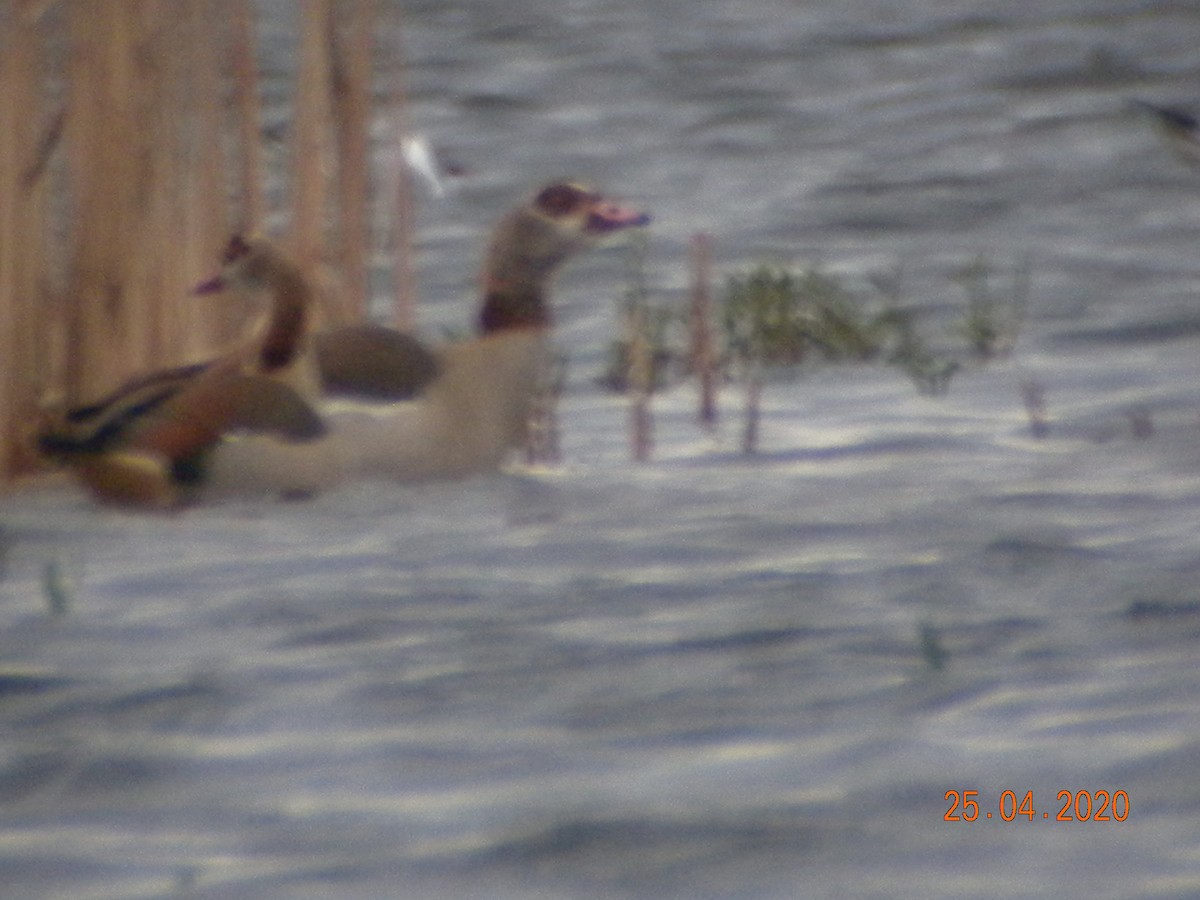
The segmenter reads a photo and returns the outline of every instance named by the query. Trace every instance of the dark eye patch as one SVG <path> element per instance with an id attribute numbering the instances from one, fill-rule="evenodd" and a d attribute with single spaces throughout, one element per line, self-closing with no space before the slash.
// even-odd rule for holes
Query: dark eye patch
<path id="1" fill-rule="evenodd" d="M 548 186 L 539 193 L 535 201 L 535 205 L 538 210 L 552 217 L 559 217 L 571 214 L 576 211 L 584 204 L 593 199 L 593 194 L 575 185 L 561 183 Z"/>
<path id="2" fill-rule="evenodd" d="M 234 234 L 230 239 L 223 253 L 222 259 L 224 264 L 232 264 L 249 253 L 250 247 L 247 241 L 239 234 Z"/>

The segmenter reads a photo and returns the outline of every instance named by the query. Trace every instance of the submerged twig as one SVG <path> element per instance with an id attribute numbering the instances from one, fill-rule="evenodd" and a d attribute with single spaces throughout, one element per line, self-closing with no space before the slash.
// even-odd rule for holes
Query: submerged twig
<path id="1" fill-rule="evenodd" d="M 989 285 L 992 269 L 984 257 L 980 256 L 958 272 L 954 278 L 966 292 L 967 306 L 961 330 L 972 352 L 977 358 L 986 361 L 1007 356 L 1014 347 L 1026 315 L 1030 291 L 1031 264 L 1027 255 L 1014 264 L 1008 292 L 1002 295 Z"/>
<path id="2" fill-rule="evenodd" d="M 1049 432 L 1049 423 L 1046 409 L 1045 390 L 1041 383 L 1031 379 L 1021 381 L 1020 391 L 1028 419 L 1031 433 L 1034 439 L 1040 440 L 1045 438 Z"/>
<path id="3" fill-rule="evenodd" d="M 63 572 L 60 560 L 56 557 L 46 562 L 42 576 L 42 592 L 51 616 L 57 618 L 64 616 L 69 612 L 71 604 L 71 596 L 67 580 Z"/>
<path id="4" fill-rule="evenodd" d="M 567 363 L 564 357 L 556 356 L 546 362 L 541 375 L 541 383 L 529 416 L 526 446 L 526 459 L 529 464 L 555 464 L 561 461 L 561 430 L 559 426 L 558 407 L 566 380 Z"/>
<path id="5" fill-rule="evenodd" d="M 759 440 L 761 413 L 761 399 L 763 388 L 763 378 L 761 368 L 758 364 L 751 363 L 745 378 L 745 398 L 744 421 L 742 448 L 744 453 L 749 455 L 757 453 Z"/>
<path id="6" fill-rule="evenodd" d="M 944 647 L 939 631 L 931 623 L 925 622 L 919 626 L 918 634 L 922 656 L 929 668 L 938 671 L 944 669 L 950 656 Z"/>

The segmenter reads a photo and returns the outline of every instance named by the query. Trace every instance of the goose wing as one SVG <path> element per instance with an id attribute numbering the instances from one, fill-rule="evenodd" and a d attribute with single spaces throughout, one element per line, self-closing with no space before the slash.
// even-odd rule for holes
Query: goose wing
<path id="1" fill-rule="evenodd" d="M 439 373 L 438 357 L 419 340 L 408 334 L 378 325 L 361 324 L 342 327 L 318 334 L 315 338 L 315 348 L 325 392 L 334 396 L 396 401 L 410 399 L 420 393 Z"/>

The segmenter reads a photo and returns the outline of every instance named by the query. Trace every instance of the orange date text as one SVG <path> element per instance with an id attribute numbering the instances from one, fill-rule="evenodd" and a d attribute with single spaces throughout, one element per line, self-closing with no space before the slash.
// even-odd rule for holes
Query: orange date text
<path id="1" fill-rule="evenodd" d="M 1125 790 L 1061 790 L 1057 792 L 1055 805 L 1050 809 L 1040 809 L 1036 806 L 1032 789 L 1021 793 L 1011 790 L 1002 790 L 991 809 L 980 799 L 978 790 L 951 790 L 945 792 L 944 798 L 948 805 L 943 817 L 946 822 L 975 822 L 981 820 L 995 820 L 1006 822 L 1045 820 L 1060 822 L 1126 822 L 1130 812 L 1130 799 Z"/>

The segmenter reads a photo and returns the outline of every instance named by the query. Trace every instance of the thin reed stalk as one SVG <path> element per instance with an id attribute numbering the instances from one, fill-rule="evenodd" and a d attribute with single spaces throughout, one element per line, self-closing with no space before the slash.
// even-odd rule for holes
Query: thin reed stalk
<path id="1" fill-rule="evenodd" d="M 70 40 L 68 117 L 66 131 L 68 177 L 71 190 L 70 244 L 66 342 L 67 352 L 66 393 L 71 401 L 108 390 L 124 376 L 146 366 L 145 347 L 134 347 L 127 332 L 131 316 L 127 268 L 136 244 L 134 221 L 138 203 L 135 186 L 149 184 L 145 150 L 147 123 L 141 120 L 141 100 L 149 79 L 137 71 L 141 6 L 116 0 L 98 0 L 66 7 Z"/>
<path id="2" fill-rule="evenodd" d="M 240 176 L 236 193 L 242 204 L 235 226 L 237 231 L 244 234 L 260 231 L 265 223 L 266 204 L 262 178 L 262 118 L 258 70 L 256 60 L 253 11 L 250 0 L 229 0 L 230 53 L 237 123 Z"/>
<path id="3" fill-rule="evenodd" d="M 637 461 L 642 462 L 650 460 L 653 448 L 653 422 L 651 402 L 655 379 L 654 366 L 654 347 L 651 339 L 646 278 L 646 243 L 644 235 L 639 235 L 630 245 L 630 279 L 623 316 L 627 351 L 627 366 L 626 381 L 630 402 L 630 422 L 632 457 Z"/>
<path id="4" fill-rule="evenodd" d="M 207 275 L 215 264 L 235 221 L 231 212 L 231 185 L 237 183 L 240 190 L 262 196 L 262 175 L 254 174 L 251 186 L 234 181 L 231 172 L 247 169 L 231 161 L 231 155 L 244 155 L 257 166 L 257 150 L 224 139 L 231 133 L 226 96 L 229 92 L 228 49 L 235 41 L 233 26 L 235 1 L 229 0 L 191 0 L 191 13 L 179 35 L 193 48 L 190 57 L 181 50 L 180 56 L 189 61 L 180 81 L 192 95 L 191 104 L 180 106 L 189 113 L 173 129 L 180 140 L 176 172 L 170 181 L 182 186 L 180 230 L 185 236 L 180 253 L 174 255 L 178 269 L 173 273 L 172 283 L 182 283 L 189 293 L 179 301 L 189 308 L 190 316 L 202 316 L 207 327 L 192 331 L 203 338 L 203 344 L 184 344 L 189 358 L 228 343 L 245 329 L 246 312 L 234 298 L 227 297 L 220 303 L 198 301 L 191 293 L 196 271 Z"/>
<path id="5" fill-rule="evenodd" d="M 415 217 L 413 195 L 413 180 L 399 152 L 405 139 L 409 137 L 408 100 L 405 72 L 405 60 L 402 47 L 403 23 L 399 4 L 391 4 L 387 18 L 388 31 L 393 37 L 388 45 L 390 58 L 387 79 L 387 110 L 394 123 L 395 179 L 384 179 L 395 194 L 389 201 L 394 204 L 391 210 L 392 232 L 390 246 L 393 256 L 393 289 L 394 295 L 391 324 L 397 329 L 410 332 L 415 329 L 417 286 L 414 256 L 415 234 Z"/>
<path id="6" fill-rule="evenodd" d="M 337 184 L 340 233 L 338 237 L 338 261 L 341 274 L 342 308 L 354 321 L 361 321 L 365 316 L 369 291 L 370 238 L 369 215 L 370 162 L 369 131 L 371 107 L 373 36 L 378 17 L 376 0 L 353 0 L 339 4 L 338 22 L 331 22 L 333 49 L 331 75 L 338 150 Z"/>
<path id="7" fill-rule="evenodd" d="M 653 422 L 651 404 L 654 377 L 653 370 L 653 348 L 648 336 L 647 312 L 644 304 L 638 304 L 631 309 L 629 315 L 629 365 L 628 380 L 631 403 L 632 454 L 635 461 L 644 462 L 651 458 L 653 447 Z"/>
<path id="8" fill-rule="evenodd" d="M 161 85 L 151 99 L 157 129 L 148 146 L 155 181 L 141 216 L 139 246 L 146 250 L 133 256 L 140 273 L 134 288 L 147 294 L 138 299 L 152 316 L 157 332 L 147 336 L 153 365 L 201 357 L 233 339 L 244 329 L 246 314 L 234 298 L 223 296 L 196 298 L 189 291 L 200 273 L 210 272 L 229 227 L 229 161 L 226 149 L 225 82 L 221 62 L 225 53 L 228 0 L 191 0 L 179 7 L 169 28 L 155 22 L 157 32 L 150 42 Z"/>
<path id="9" fill-rule="evenodd" d="M 0 121 L 6 124 L 0 131 L 0 484 L 33 467 L 27 431 L 35 416 L 40 377 L 37 354 L 40 313 L 44 301 L 47 200 L 45 156 L 49 151 L 41 133 L 49 124 L 51 135 L 60 127 L 29 114 L 31 110 L 44 109 L 40 80 L 42 33 L 27 2 L 0 10 Z"/>
<path id="10" fill-rule="evenodd" d="M 324 291 L 326 318 L 339 322 L 363 320 L 369 293 L 370 234 L 369 219 L 369 137 L 373 36 L 376 19 L 376 0 L 349 0 L 338 4 L 336 20 L 331 0 L 306 0 L 302 8 L 298 82 L 293 120 L 291 244 L 297 259 L 320 281 L 325 281 L 324 263 L 332 262 L 336 273 L 332 289 Z M 333 222 L 336 232 L 326 226 Z"/>
<path id="11" fill-rule="evenodd" d="M 238 43 L 236 10 L 241 0 L 191 0 L 185 28 L 179 34 L 191 49 L 190 55 L 181 48 L 178 55 L 188 63 L 176 88 L 190 92 L 191 99 L 180 106 L 187 114 L 173 126 L 178 139 L 177 160 L 171 181 L 180 191 L 180 232 L 186 236 L 176 257 L 178 268 L 171 281 L 183 284 L 188 293 L 178 302 L 188 310 L 188 317 L 176 316 L 181 323 L 201 317 L 202 327 L 193 328 L 193 342 L 181 342 L 189 358 L 209 352 L 232 341 L 246 328 L 247 312 L 236 297 L 207 297 L 202 300 L 190 294 L 197 271 L 206 277 L 212 270 L 233 227 L 252 203 L 260 203 L 263 195 L 259 143 L 228 140 L 234 130 L 230 122 L 228 96 L 237 94 L 237 78 L 229 73 L 230 48 Z M 240 102 L 236 108 L 239 120 L 245 111 Z M 252 127 L 258 131 L 258 118 L 253 115 Z"/>
<path id="12" fill-rule="evenodd" d="M 71 222 L 67 287 L 66 392 L 69 399 L 91 398 L 135 374 L 209 352 L 214 339 L 228 334 L 232 326 L 219 327 L 223 311 L 218 304 L 201 305 L 191 300 L 188 287 L 211 262 L 211 254 L 226 227 L 227 167 L 222 151 L 220 32 L 211 22 L 221 20 L 221 0 L 191 0 L 177 5 L 144 0 L 95 0 L 63 7 L 69 26 L 69 108 L 66 135 Z"/>
<path id="13" fill-rule="evenodd" d="M 325 254 L 325 225 L 329 203 L 328 179 L 332 168 L 332 151 L 330 144 L 331 105 L 329 88 L 331 73 L 329 38 L 331 26 L 331 0 L 304 0 L 302 9 L 298 80 L 292 127 L 292 161 L 291 184 L 292 195 L 291 242 L 293 252 L 302 265 L 313 267 Z"/>
<path id="14" fill-rule="evenodd" d="M 691 293 L 690 318 L 690 369 L 696 376 L 699 386 L 699 400 L 698 419 L 704 428 L 714 428 L 718 418 L 717 398 L 718 358 L 713 333 L 711 287 L 711 237 L 703 232 L 692 236 L 690 247 Z"/>
<path id="15" fill-rule="evenodd" d="M 763 377 L 760 363 L 751 362 L 751 370 L 746 377 L 745 388 L 744 427 L 743 432 L 742 449 L 745 454 L 752 455 L 758 453 L 761 417 L 761 402 L 763 390 Z"/>

